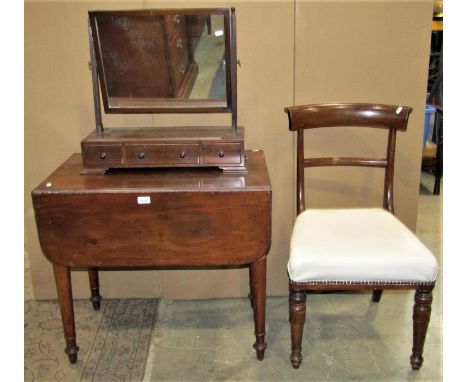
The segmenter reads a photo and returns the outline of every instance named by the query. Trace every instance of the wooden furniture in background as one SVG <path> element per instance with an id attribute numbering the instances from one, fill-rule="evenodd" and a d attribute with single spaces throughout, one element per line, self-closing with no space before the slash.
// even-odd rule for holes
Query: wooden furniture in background
<path id="1" fill-rule="evenodd" d="M 321 104 L 289 107 L 285 109 L 289 118 L 289 129 L 297 134 L 297 216 L 292 235 L 288 266 L 290 298 L 289 297 L 292 350 L 290 359 L 293 367 L 298 369 L 302 360 L 302 336 L 305 319 L 307 291 L 328 290 L 373 290 L 372 301 L 379 302 L 384 289 L 415 289 L 413 350 L 410 360 L 413 369 L 419 369 L 423 361 L 422 353 L 431 310 L 432 295 L 437 271 L 437 260 L 411 231 L 393 215 L 393 184 L 396 131 L 406 131 L 409 114 L 413 111 L 410 107 L 373 104 Z M 355 166 L 385 168 L 384 183 L 383 208 L 345 209 L 305 209 L 304 168 L 317 166 Z M 383 158 L 350 157 L 306 158 L 304 154 L 304 130 L 309 129 L 333 127 L 337 126 L 352 126 L 388 129 L 387 153 Z"/>
<path id="2" fill-rule="evenodd" d="M 440 189 L 441 181 L 443 174 L 443 108 L 437 106 L 434 121 L 435 139 L 435 143 L 431 141 L 426 142 L 426 147 L 423 147 L 421 167 L 424 170 L 431 170 L 434 175 L 435 179 L 433 191 L 433 195 L 440 195 Z"/>
<path id="3" fill-rule="evenodd" d="M 271 214 L 272 192 L 264 156 L 262 151 L 248 151 L 246 163 L 248 170 L 247 174 L 228 174 L 216 169 L 171 169 L 113 170 L 104 175 L 80 176 L 82 169 L 80 154 L 74 154 L 32 192 L 33 203 L 40 242 L 44 254 L 53 264 L 62 316 L 66 345 L 65 351 L 71 363 L 76 362 L 78 349 L 76 342 L 70 272 L 74 268 L 89 268 L 91 299 L 94 309 L 99 309 L 101 299 L 99 290 L 98 269 L 168 267 L 235 267 L 248 266 L 250 274 L 251 303 L 253 307 L 256 339 L 254 346 L 259 360 L 263 359 L 266 346 L 265 331 L 266 256 L 269 250 L 271 237 Z"/>
<path id="4" fill-rule="evenodd" d="M 202 35 L 205 25 L 207 26 L 207 33 L 211 35 L 212 31 L 211 15 L 207 16 L 200 15 L 202 16 L 188 16 L 187 19 L 188 24 L 189 34 L 192 37 L 199 37 Z"/>
<path id="5" fill-rule="evenodd" d="M 434 121 L 434 127 L 432 136 L 427 141 L 422 153 L 422 159 L 421 166 L 422 170 L 431 170 L 435 177 L 435 181 L 433 191 L 434 195 L 440 195 L 440 186 L 443 173 L 443 32 L 442 19 L 435 21 L 433 19 L 433 28 L 431 40 L 431 51 L 429 63 L 428 90 L 428 95 L 426 100 L 426 104 L 436 106 L 436 111 Z M 441 12 L 441 5 L 443 4 L 438 4 L 439 10 Z M 438 16 L 442 18 L 442 12 Z"/>

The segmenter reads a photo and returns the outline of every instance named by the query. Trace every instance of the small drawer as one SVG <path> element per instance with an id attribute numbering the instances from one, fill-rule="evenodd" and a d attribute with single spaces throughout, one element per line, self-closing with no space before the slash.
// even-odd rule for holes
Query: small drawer
<path id="1" fill-rule="evenodd" d="M 203 144 L 203 160 L 204 164 L 213 164 L 217 165 L 230 164 L 237 164 L 241 163 L 242 145 L 239 143 L 224 143 L 222 144 L 210 143 L 208 144 Z"/>
<path id="2" fill-rule="evenodd" d="M 83 147 L 83 161 L 84 167 L 91 168 L 102 168 L 122 165 L 122 150 L 120 145 L 87 145 Z"/>
<path id="3" fill-rule="evenodd" d="M 147 145 L 135 144 L 128 144 L 126 147 L 126 156 L 128 165 L 154 166 L 171 164 L 177 166 L 177 165 L 198 164 L 199 162 L 199 146 L 196 144 L 151 144 Z"/>

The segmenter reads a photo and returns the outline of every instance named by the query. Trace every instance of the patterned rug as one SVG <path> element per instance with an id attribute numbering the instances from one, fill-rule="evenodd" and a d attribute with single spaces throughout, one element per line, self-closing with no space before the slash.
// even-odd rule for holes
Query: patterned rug
<path id="1" fill-rule="evenodd" d="M 94 311 L 91 302 L 84 300 L 74 300 L 77 341 L 79 347 L 78 360 L 75 365 L 70 365 L 64 350 L 65 344 L 59 306 L 57 301 L 25 301 L 25 381 L 142 381 L 154 324 L 157 320 L 159 303 L 159 299 L 111 299 L 102 301 L 100 311 Z"/>

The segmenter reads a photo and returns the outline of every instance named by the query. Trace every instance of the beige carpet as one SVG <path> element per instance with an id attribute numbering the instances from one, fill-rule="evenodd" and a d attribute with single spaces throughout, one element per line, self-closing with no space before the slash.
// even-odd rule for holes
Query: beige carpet
<path id="1" fill-rule="evenodd" d="M 57 301 L 25 301 L 25 352 L 24 356 L 25 372 L 24 377 L 25 381 L 142 381 L 148 353 L 153 325 L 157 318 L 159 301 L 155 299 L 113 299 L 101 301 L 101 311 L 94 311 L 91 303 L 85 300 L 74 300 L 77 341 L 79 346 L 78 361 L 75 365 L 70 365 L 64 350 L 65 344 L 59 306 Z"/>

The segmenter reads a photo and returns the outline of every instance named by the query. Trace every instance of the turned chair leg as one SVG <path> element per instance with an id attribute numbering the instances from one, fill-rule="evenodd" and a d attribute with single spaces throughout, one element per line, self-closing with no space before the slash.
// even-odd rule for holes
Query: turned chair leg
<path id="1" fill-rule="evenodd" d="M 413 315 L 413 343 L 412 354 L 410 358 L 411 365 L 413 370 L 417 370 L 422 366 L 423 360 L 422 356 L 426 335 L 431 313 L 432 293 L 432 289 L 420 289 L 415 291 Z"/>
<path id="2" fill-rule="evenodd" d="M 97 268 L 93 268 L 88 270 L 89 279 L 91 294 L 91 296 L 89 300 L 92 302 L 94 310 L 99 310 L 100 308 L 100 301 L 102 300 L 102 296 L 100 295 L 99 288 L 100 288 L 99 281 L 98 269 Z"/>
<path id="3" fill-rule="evenodd" d="M 302 357 L 301 353 L 302 349 L 302 338 L 305 319 L 306 311 L 306 295 L 305 291 L 290 290 L 289 299 L 289 317 L 291 332 L 291 353 L 290 360 L 293 368 L 298 369 L 302 361 Z"/>
<path id="4" fill-rule="evenodd" d="M 381 298 L 383 291 L 384 290 L 380 290 L 374 289 L 372 295 L 372 301 L 375 302 L 379 302 Z"/>

